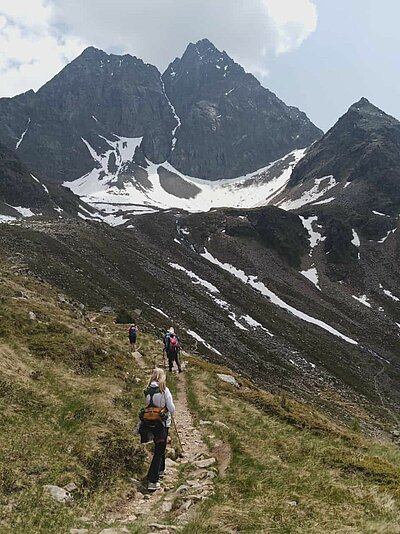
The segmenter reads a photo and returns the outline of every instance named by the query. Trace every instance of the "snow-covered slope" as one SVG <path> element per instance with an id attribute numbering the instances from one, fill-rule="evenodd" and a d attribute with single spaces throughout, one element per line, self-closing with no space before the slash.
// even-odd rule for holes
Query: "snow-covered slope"
<path id="1" fill-rule="evenodd" d="M 182 209 L 190 212 L 205 211 L 217 207 L 240 207 L 245 208 L 264 205 L 273 201 L 274 197 L 284 188 L 290 177 L 293 168 L 304 155 L 305 149 L 293 151 L 283 158 L 255 172 L 234 179 L 214 181 L 203 180 L 181 174 L 167 162 L 160 165 L 147 161 L 141 166 L 134 162 L 135 152 L 143 138 L 129 138 L 116 136 L 116 140 L 106 140 L 109 147 L 104 153 L 98 154 L 86 139 L 82 139 L 93 160 L 94 166 L 92 171 L 75 181 L 63 183 L 85 201 L 101 211 L 107 217 L 117 214 L 138 214 L 174 208 Z M 114 223 L 119 224 L 123 222 L 122 218 Z"/>

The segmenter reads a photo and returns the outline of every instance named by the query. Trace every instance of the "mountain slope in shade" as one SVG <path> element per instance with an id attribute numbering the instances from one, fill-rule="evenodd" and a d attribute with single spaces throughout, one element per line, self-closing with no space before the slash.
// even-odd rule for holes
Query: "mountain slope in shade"
<path id="1" fill-rule="evenodd" d="M 0 143 L 0 222 L 7 222 L 26 217 L 40 215 L 53 217 L 68 216 L 75 216 L 82 210 L 92 212 L 91 208 L 87 206 L 67 189 L 59 185 L 40 179 L 31 173 L 19 159 L 15 151 L 9 149 Z"/>
<path id="2" fill-rule="evenodd" d="M 278 99 L 275 94 L 263 87 L 253 75 L 247 73 L 224 52 L 220 52 L 209 40 L 205 39 L 194 44 L 190 43 L 181 59 L 174 59 L 163 75 L 166 92 L 180 119 L 181 123 L 176 132 L 176 145 L 169 159 L 170 163 L 181 172 L 195 177 L 215 180 L 223 178 L 232 178 L 256 170 L 296 149 L 307 147 L 322 135 L 321 131 L 311 123 L 307 116 L 296 108 L 288 106 Z"/>

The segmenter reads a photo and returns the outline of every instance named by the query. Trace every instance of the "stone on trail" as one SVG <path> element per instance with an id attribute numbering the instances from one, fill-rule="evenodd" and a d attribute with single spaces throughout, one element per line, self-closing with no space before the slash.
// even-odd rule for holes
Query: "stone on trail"
<path id="1" fill-rule="evenodd" d="M 190 487 L 186 485 L 182 485 L 177 488 L 176 493 L 179 493 L 187 491 L 189 488 Z"/>
<path id="2" fill-rule="evenodd" d="M 69 532 L 71 534 L 86 534 L 90 531 L 88 529 L 84 528 L 83 529 L 77 528 L 71 528 Z"/>
<path id="3" fill-rule="evenodd" d="M 162 512 L 164 513 L 168 513 L 172 510 L 173 506 L 173 502 L 170 500 L 165 500 L 162 505 L 161 508 Z"/>
<path id="4" fill-rule="evenodd" d="M 151 528 L 159 530 L 165 529 L 170 530 L 177 530 L 177 528 L 175 526 L 171 525 L 165 525 L 157 523 L 152 523 L 148 525 Z"/>
<path id="5" fill-rule="evenodd" d="M 200 423 L 199 423 L 201 426 L 210 425 L 212 424 L 212 422 L 208 420 L 200 420 Z"/>
<path id="6" fill-rule="evenodd" d="M 165 463 L 166 468 L 177 467 L 179 466 L 179 464 L 170 458 L 166 458 Z"/>
<path id="7" fill-rule="evenodd" d="M 73 498 L 71 494 L 63 488 L 53 485 L 44 485 L 43 490 L 52 497 L 56 501 L 61 503 L 65 503 L 72 502 Z"/>
<path id="8" fill-rule="evenodd" d="M 102 531 L 98 534 L 129 534 L 129 530 L 124 527 L 120 528 L 108 528 L 101 530 Z"/>
<path id="9" fill-rule="evenodd" d="M 198 467 L 203 468 L 207 468 L 215 464 L 216 460 L 215 458 L 207 458 L 207 459 L 195 461 L 194 464 Z"/>
<path id="10" fill-rule="evenodd" d="M 192 505 L 194 503 L 190 500 L 186 500 L 188 501 L 184 501 L 182 505 L 179 510 L 182 512 L 186 512 Z"/>
<path id="11" fill-rule="evenodd" d="M 241 387 L 240 386 L 239 384 L 233 376 L 225 374 L 217 373 L 217 377 L 221 380 L 237 388 Z"/>

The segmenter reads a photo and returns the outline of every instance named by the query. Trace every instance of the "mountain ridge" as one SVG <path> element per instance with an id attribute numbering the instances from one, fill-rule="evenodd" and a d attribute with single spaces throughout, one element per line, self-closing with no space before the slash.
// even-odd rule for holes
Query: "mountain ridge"
<path id="1" fill-rule="evenodd" d="M 295 117 L 291 108 L 287 107 L 279 100 L 281 108 L 294 117 L 288 122 L 282 114 L 283 123 L 276 125 L 275 111 L 268 127 L 277 132 L 294 128 L 294 133 L 287 132 L 274 143 L 269 139 L 271 146 L 268 150 L 261 149 L 265 142 L 261 142 L 262 131 L 268 126 L 259 123 L 257 136 L 259 148 L 255 148 L 246 155 L 244 149 L 242 166 L 230 156 L 234 153 L 229 143 L 224 144 L 223 135 L 218 137 L 219 166 L 207 166 L 210 155 L 204 139 L 193 136 L 190 143 L 178 139 L 181 131 L 183 136 L 185 128 L 175 110 L 175 103 L 167 96 L 165 80 L 157 68 L 129 54 L 122 55 L 110 54 L 90 46 L 36 92 L 31 91 L 13 98 L 0 99 L 0 141 L 10 148 L 16 148 L 23 161 L 35 173 L 44 175 L 58 183 L 79 178 L 92 171 L 92 159 L 81 138 L 89 142 L 98 155 L 107 150 L 107 139 L 113 140 L 115 134 L 122 137 L 143 138 L 131 162 L 144 165 L 147 160 L 153 163 L 193 161 L 193 166 L 178 164 L 187 170 L 189 175 L 207 179 L 228 178 L 256 170 L 301 145 L 306 146 L 310 138 L 304 143 L 295 142 L 297 124 L 308 122 L 313 139 L 318 136 L 320 131 L 310 124 L 305 115 Z M 238 138 L 249 136 L 248 132 L 240 132 L 240 125 L 246 117 L 248 111 L 235 120 L 235 124 L 224 127 L 225 132 L 236 129 Z M 257 81 L 229 58 L 230 64 L 246 82 L 261 88 Z M 259 109 L 267 116 L 275 103 L 266 99 L 259 104 Z M 205 128 L 212 131 L 214 126 L 214 116 L 200 118 Z M 230 112 L 232 116 L 240 112 L 233 107 Z M 221 87 L 217 89 L 224 98 L 224 91 Z M 221 54 L 214 46 L 214 55 Z M 253 126 L 257 120 L 253 117 L 251 121 Z M 197 159 L 192 156 L 199 152 Z"/>

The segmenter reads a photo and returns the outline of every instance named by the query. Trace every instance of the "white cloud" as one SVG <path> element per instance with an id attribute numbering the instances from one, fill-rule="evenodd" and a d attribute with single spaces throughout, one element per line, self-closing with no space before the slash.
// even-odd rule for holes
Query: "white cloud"
<path id="1" fill-rule="evenodd" d="M 262 74 L 268 71 L 268 60 L 271 56 L 287 52 L 299 46 L 316 28 L 316 10 L 313 0 L 115 0 L 67 0 L 0 0 L 0 73 L 2 77 L 1 95 L 10 95 L 32 88 L 36 89 L 50 78 L 87 45 L 94 45 L 109 52 L 130 53 L 164 69 L 174 57 L 181 55 L 188 43 L 207 37 L 220 49 L 224 49 L 248 70 Z"/>
<path id="2" fill-rule="evenodd" d="M 278 38 L 276 44 L 276 54 L 285 53 L 299 46 L 310 34 L 316 30 L 317 22 L 317 10 L 315 4 L 309 0 L 292 1 L 288 0 L 264 0 L 266 9 L 273 21 L 277 30 Z"/>
<path id="3" fill-rule="evenodd" d="M 52 77 L 69 61 L 81 52 L 86 43 L 78 38 L 67 36 L 63 38 L 54 31 L 50 23 L 52 9 L 51 5 L 43 0 L 2 0 L 0 4 L 0 71 L 1 81 L 0 96 L 11 96 L 32 89 L 37 89 Z"/>

